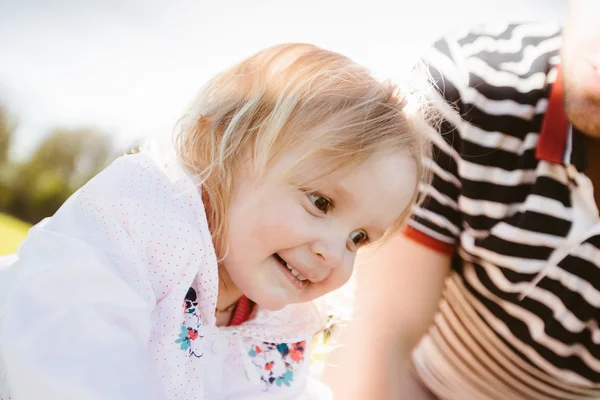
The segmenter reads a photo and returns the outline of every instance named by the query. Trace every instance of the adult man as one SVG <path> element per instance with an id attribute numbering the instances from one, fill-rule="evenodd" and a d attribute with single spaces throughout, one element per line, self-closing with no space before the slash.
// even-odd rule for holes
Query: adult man
<path id="1" fill-rule="evenodd" d="M 403 399 L 498 400 L 587 399 L 600 398 L 600 222 L 597 205 L 600 199 L 600 0 L 571 0 L 564 31 L 549 25 L 529 24 L 494 26 L 458 33 L 438 41 L 426 59 L 440 92 L 438 107 L 443 117 L 441 135 L 434 136 L 433 183 L 423 188 L 427 200 L 415 213 L 404 236 L 394 238 L 362 263 L 368 263 L 369 280 L 359 277 L 359 314 L 345 335 L 345 345 L 333 358 L 328 377 L 338 399 Z"/>

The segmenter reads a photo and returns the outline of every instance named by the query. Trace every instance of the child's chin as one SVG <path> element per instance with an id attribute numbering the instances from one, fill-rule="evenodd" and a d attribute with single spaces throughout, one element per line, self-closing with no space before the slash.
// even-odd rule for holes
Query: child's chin
<path id="1" fill-rule="evenodd" d="M 259 301 L 255 301 L 258 306 L 259 307 L 266 310 L 273 311 L 277 311 L 282 309 L 292 303 L 284 301 L 280 299 L 260 299 Z"/>

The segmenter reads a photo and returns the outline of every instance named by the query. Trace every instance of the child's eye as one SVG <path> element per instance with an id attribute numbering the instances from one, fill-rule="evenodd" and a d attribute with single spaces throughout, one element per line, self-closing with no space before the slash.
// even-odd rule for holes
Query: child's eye
<path id="1" fill-rule="evenodd" d="M 351 233 L 349 237 L 348 245 L 348 249 L 351 251 L 356 251 L 359 247 L 367 242 L 368 242 L 368 236 L 366 232 L 362 230 L 358 230 Z"/>
<path id="2" fill-rule="evenodd" d="M 317 193 L 309 193 L 308 196 L 310 200 L 318 210 L 325 214 L 330 210 L 332 206 L 332 202 L 328 199 L 322 196 Z"/>

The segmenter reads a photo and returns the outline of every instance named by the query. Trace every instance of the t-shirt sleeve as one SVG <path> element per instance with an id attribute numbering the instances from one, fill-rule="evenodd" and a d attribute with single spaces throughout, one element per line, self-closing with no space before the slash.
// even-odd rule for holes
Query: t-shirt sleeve
<path id="1" fill-rule="evenodd" d="M 436 251 L 451 254 L 458 243 L 461 230 L 462 219 L 458 204 L 461 190 L 461 179 L 459 174 L 461 147 L 460 125 L 464 122 L 461 117 L 465 111 L 461 101 L 461 93 L 468 84 L 469 76 L 460 55 L 460 49 L 457 42 L 445 37 L 437 41 L 426 53 L 424 59 L 426 70 L 430 75 L 435 86 L 429 99 L 436 112 L 436 128 L 430 131 L 432 146 L 431 158 L 425 159 L 425 165 L 432 177 L 431 183 L 421 184 L 420 191 L 424 201 L 413 208 L 413 213 L 404 232 L 406 236 Z"/>

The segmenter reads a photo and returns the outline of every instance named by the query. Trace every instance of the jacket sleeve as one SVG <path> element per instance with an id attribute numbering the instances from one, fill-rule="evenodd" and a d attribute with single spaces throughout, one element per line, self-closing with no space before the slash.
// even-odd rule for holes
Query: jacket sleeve
<path id="1" fill-rule="evenodd" d="M 73 195 L 49 221 L 33 228 L 19 250 L 16 267 L 19 271 L 6 296 L 0 333 L 0 352 L 13 400 L 29 399 L 92 400 L 144 399 L 161 400 L 166 398 L 146 346 L 152 329 L 151 314 L 157 300 L 150 274 L 129 227 L 133 222 L 128 214 L 146 207 L 139 198 L 129 197 L 118 187 L 123 177 L 149 173 L 144 169 L 125 160 L 114 163 Z M 144 217 L 138 216 L 136 221 L 141 224 Z"/>

